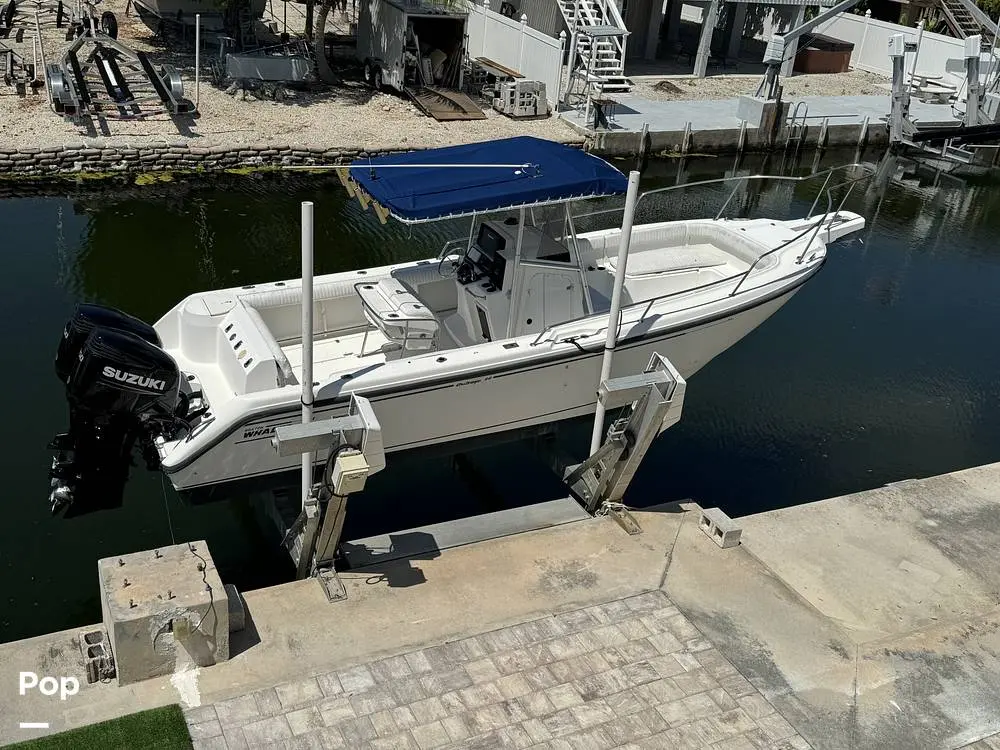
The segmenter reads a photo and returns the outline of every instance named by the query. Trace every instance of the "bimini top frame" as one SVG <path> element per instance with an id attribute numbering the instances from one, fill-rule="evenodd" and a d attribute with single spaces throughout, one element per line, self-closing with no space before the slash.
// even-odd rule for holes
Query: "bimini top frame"
<path id="1" fill-rule="evenodd" d="M 372 201 L 381 221 L 390 215 L 403 223 L 413 224 L 501 211 L 542 206 L 626 193 L 627 179 L 622 173 L 604 160 L 573 147 L 531 137 L 519 137 L 497 141 L 421 151 L 356 161 L 338 171 L 345 186 L 360 199 L 365 208 Z"/>

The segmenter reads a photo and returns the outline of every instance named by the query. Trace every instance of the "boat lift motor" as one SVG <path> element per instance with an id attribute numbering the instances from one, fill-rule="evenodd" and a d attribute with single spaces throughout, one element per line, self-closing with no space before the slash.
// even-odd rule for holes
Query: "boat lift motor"
<path id="1" fill-rule="evenodd" d="M 766 67 L 765 75 L 756 92 L 757 97 L 763 96 L 766 101 L 774 101 L 780 98 L 780 73 L 790 74 L 792 62 L 797 51 L 799 38 L 821 24 L 856 5 L 861 0 L 845 0 L 819 14 L 813 18 L 781 34 L 773 34 L 766 47 L 763 62 Z"/>
<path id="2" fill-rule="evenodd" d="M 363 490 L 368 476 L 384 469 L 386 464 L 381 427 L 368 399 L 352 393 L 347 415 L 340 417 L 277 427 L 271 442 L 281 457 L 328 452 L 321 482 L 313 486 L 304 501 L 302 512 L 286 533 L 284 542 L 296 563 L 299 579 L 332 568 L 343 527 L 348 496 Z"/>

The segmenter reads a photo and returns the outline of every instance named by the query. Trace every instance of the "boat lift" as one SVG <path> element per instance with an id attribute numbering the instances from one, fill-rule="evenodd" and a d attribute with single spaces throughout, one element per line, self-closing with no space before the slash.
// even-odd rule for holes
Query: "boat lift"
<path id="1" fill-rule="evenodd" d="M 904 59 L 906 53 L 916 49 L 916 45 L 895 34 L 890 40 L 889 53 L 892 63 L 892 104 L 889 120 L 889 138 L 891 146 L 904 147 L 954 164 L 987 166 L 996 160 L 999 152 L 995 143 L 1000 137 L 1000 69 L 991 71 L 987 85 L 983 86 L 980 81 L 981 36 L 977 35 L 965 38 L 964 65 L 966 76 L 966 108 L 960 125 L 922 125 L 910 119 L 910 89 L 907 83 Z M 984 148 L 989 155 L 984 158 Z"/>
<path id="2" fill-rule="evenodd" d="M 271 443 L 281 456 L 302 455 L 301 512 L 286 532 L 283 542 L 295 561 L 298 577 L 319 576 L 331 601 L 347 596 L 335 573 L 334 565 L 344 523 L 348 496 L 363 490 L 367 476 L 383 469 L 386 464 L 381 427 L 368 399 L 353 393 L 347 415 L 313 422 L 313 410 L 313 203 L 302 203 L 301 253 L 302 257 L 302 423 L 277 427 Z M 643 373 L 611 379 L 611 366 L 618 335 L 617 326 L 607 326 L 590 455 L 584 462 L 563 468 L 563 480 L 589 514 L 608 513 L 631 534 L 641 530 L 620 502 L 654 438 L 681 419 L 686 382 L 669 360 L 655 352 Z M 632 171 L 629 178 L 609 321 L 619 319 L 626 264 L 638 195 L 639 172 Z M 314 483 L 315 454 L 328 451 L 322 482 Z M 606 410 L 625 408 L 604 434 Z"/>

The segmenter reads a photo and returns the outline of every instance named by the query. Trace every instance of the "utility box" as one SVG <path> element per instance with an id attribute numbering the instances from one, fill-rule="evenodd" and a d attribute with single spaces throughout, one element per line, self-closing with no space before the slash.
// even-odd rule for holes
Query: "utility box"
<path id="1" fill-rule="evenodd" d="M 377 88 L 388 87 L 402 93 L 408 88 L 431 86 L 458 89 L 462 87 L 464 47 L 468 14 L 436 0 L 361 0 L 358 20 L 357 57 L 364 64 L 367 81 Z"/>
<path id="2" fill-rule="evenodd" d="M 494 109 L 512 118 L 535 118 L 548 116 L 548 106 L 545 83 L 536 81 L 515 80 L 502 82 L 498 89 L 498 95 L 493 101 Z"/>
<path id="3" fill-rule="evenodd" d="M 204 540 L 162 548 L 98 560 L 103 623 L 110 638 L 119 685 L 126 685 L 158 676 L 169 675 L 193 666 L 207 666 L 229 659 L 229 600 Z"/>

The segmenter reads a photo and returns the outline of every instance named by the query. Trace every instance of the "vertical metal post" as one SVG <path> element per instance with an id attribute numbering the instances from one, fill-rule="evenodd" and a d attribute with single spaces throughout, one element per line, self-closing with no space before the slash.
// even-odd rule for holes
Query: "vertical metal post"
<path id="1" fill-rule="evenodd" d="M 640 172 L 632 170 L 629 175 L 628 185 L 616 266 L 615 278 L 608 320 L 607 331 L 600 376 L 598 384 L 610 378 L 614 351 L 617 343 L 619 320 L 621 309 L 621 300 L 634 217 L 638 195 Z M 591 442 L 590 455 L 594 455 L 601 446 L 604 431 L 605 407 L 598 401 L 596 410 Z"/>
<path id="2" fill-rule="evenodd" d="M 483 0 L 483 28 L 482 35 L 483 33 L 482 43 L 481 56 L 487 57 L 487 38 L 489 17 L 490 4 L 489 0 Z"/>
<path id="3" fill-rule="evenodd" d="M 308 200 L 301 204 L 301 254 L 302 276 L 301 282 L 302 304 L 301 314 L 302 322 L 302 396 L 302 423 L 306 424 L 312 422 L 313 402 L 313 276 L 314 204 Z M 302 458 L 302 501 L 304 507 L 312 488 L 312 478 L 313 453 L 305 453 Z"/>
<path id="4" fill-rule="evenodd" d="M 916 45 L 907 91 L 908 96 L 912 93 L 913 79 L 916 73 L 917 60 L 919 55 L 922 38 L 925 23 L 922 19 L 917 25 L 917 30 Z"/>
<path id="5" fill-rule="evenodd" d="M 195 33 L 195 44 L 196 48 L 195 53 L 195 110 L 200 112 L 200 22 L 200 14 L 196 14 Z"/>
<path id="6" fill-rule="evenodd" d="M 981 38 L 980 34 L 965 38 L 965 59 L 967 82 L 966 111 L 963 125 L 971 127 L 979 124 L 980 94 L 980 72 Z"/>
<path id="7" fill-rule="evenodd" d="M 518 228 L 513 269 L 513 278 L 510 313 L 508 319 L 507 337 L 509 338 L 515 335 L 517 323 L 520 316 L 519 302 L 522 297 L 521 286 L 522 277 L 520 268 L 522 255 L 523 238 L 525 217 L 525 210 L 522 205 L 519 212 Z"/>
<path id="8" fill-rule="evenodd" d="M 559 35 L 560 46 L 556 69 L 556 91 L 553 100 L 555 104 L 555 111 L 558 111 L 561 99 L 562 90 L 563 64 L 563 60 L 565 55 L 567 38 L 566 31 L 562 30 Z"/>
<path id="9" fill-rule="evenodd" d="M 573 11 L 573 19 L 571 31 L 571 36 L 569 52 L 567 58 L 567 84 L 565 94 L 564 106 L 568 106 L 569 102 L 569 96 L 572 85 L 572 79 L 575 63 L 575 58 L 577 54 L 580 2 L 578 0 L 574 2 Z M 586 128 L 586 116 L 583 123 Z"/>
<path id="10" fill-rule="evenodd" d="M 526 32 L 528 18 L 526 14 L 522 14 L 520 18 L 519 43 L 518 70 L 523 72 L 523 61 L 524 39 Z"/>
<path id="11" fill-rule="evenodd" d="M 867 37 L 872 14 L 869 8 L 865 13 L 865 19 L 863 32 L 858 51 L 858 57 L 859 65 L 853 66 L 854 67 L 859 67 L 863 59 L 865 45 Z"/>

